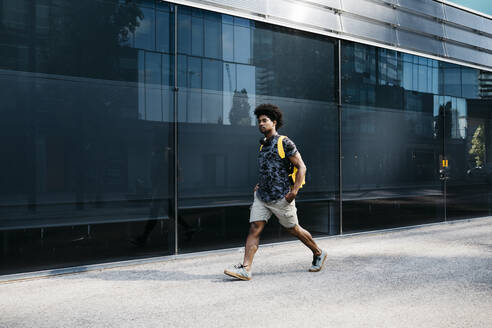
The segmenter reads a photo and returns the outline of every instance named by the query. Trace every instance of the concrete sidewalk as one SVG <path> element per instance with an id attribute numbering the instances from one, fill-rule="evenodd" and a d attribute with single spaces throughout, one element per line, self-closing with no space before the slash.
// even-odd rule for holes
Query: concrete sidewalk
<path id="1" fill-rule="evenodd" d="M 246 282 L 233 280 L 222 273 L 225 268 L 242 260 L 242 253 L 236 251 L 171 261 L 159 262 L 38 279 L 0 284 L 0 327 L 289 327 L 492 327 L 492 217 L 393 231 L 318 239 L 319 244 L 329 252 L 326 268 L 320 273 L 307 272 L 311 259 L 309 250 L 297 242 L 259 248 L 255 261 L 253 280 Z"/>

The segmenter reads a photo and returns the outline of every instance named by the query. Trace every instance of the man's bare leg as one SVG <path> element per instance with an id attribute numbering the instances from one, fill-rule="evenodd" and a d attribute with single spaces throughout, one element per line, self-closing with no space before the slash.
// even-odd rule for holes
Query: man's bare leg
<path id="1" fill-rule="evenodd" d="M 287 229 L 287 231 L 291 234 L 295 236 L 312 251 L 315 256 L 320 256 L 322 251 L 321 250 L 313 239 L 311 234 L 306 230 L 301 227 L 300 225 L 297 225 L 292 228 Z"/>
<path id="2" fill-rule="evenodd" d="M 251 271 L 251 268 L 254 256 L 259 246 L 260 236 L 263 229 L 267 221 L 257 221 L 251 223 L 249 233 L 246 241 L 244 258 L 243 265 L 248 272 Z"/>

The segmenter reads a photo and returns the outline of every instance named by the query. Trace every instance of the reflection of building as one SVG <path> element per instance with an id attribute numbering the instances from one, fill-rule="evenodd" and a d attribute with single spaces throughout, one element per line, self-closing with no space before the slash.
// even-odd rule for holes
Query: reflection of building
<path id="1" fill-rule="evenodd" d="M 490 72 L 485 71 L 481 71 L 479 75 L 479 87 L 480 97 L 484 99 L 488 99 L 492 98 L 492 73 Z"/>

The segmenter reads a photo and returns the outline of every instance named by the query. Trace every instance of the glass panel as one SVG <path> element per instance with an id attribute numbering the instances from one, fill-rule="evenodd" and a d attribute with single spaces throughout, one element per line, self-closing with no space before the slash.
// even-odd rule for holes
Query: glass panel
<path id="1" fill-rule="evenodd" d="M 204 25 L 203 18 L 201 17 L 192 17 L 192 55 L 197 56 L 203 56 L 204 40 Z"/>
<path id="2" fill-rule="evenodd" d="M 224 5 L 228 7 L 235 8 L 237 8 L 251 12 L 261 13 L 265 13 L 266 12 L 267 2 L 263 1 L 255 1 L 233 0 L 214 0 L 214 3 L 216 3 L 220 5 Z"/>
<path id="3" fill-rule="evenodd" d="M 439 55 L 443 55 L 443 46 L 441 41 L 428 37 L 416 34 L 412 32 L 408 32 L 400 30 L 398 30 L 398 39 L 401 47 L 409 49 L 413 49 L 422 51 L 426 53 L 434 54 Z"/>
<path id="4" fill-rule="evenodd" d="M 347 15 L 341 15 L 342 25 L 345 32 L 349 34 L 360 36 L 379 41 L 389 44 L 394 45 L 396 44 L 396 30 L 387 25 L 379 24 L 374 23 L 353 18 Z"/>
<path id="5" fill-rule="evenodd" d="M 174 252 L 174 238 L 172 212 L 172 125 L 164 121 L 162 113 L 170 113 L 170 85 L 173 60 L 169 56 L 130 47 L 131 34 L 135 31 L 137 48 L 153 48 L 156 41 L 153 25 L 154 9 L 138 7 L 132 2 L 62 1 L 48 3 L 49 21 L 56 22 L 45 34 L 37 34 L 18 19 L 19 28 L 1 30 L 5 37 L 1 43 L 14 50 L 6 54 L 1 50 L 0 95 L 2 99 L 0 127 L 0 172 L 7 172 L 0 177 L 0 274 L 47 269 L 167 254 Z M 174 32 L 168 23 L 161 26 L 160 37 L 167 40 Z M 18 7 L 24 17 L 33 15 L 34 6 Z M 0 21 L 12 21 L 11 13 L 3 12 Z M 136 28 L 134 24 L 141 15 L 143 24 Z M 92 18 L 88 29 L 86 17 Z"/>
<path id="6" fill-rule="evenodd" d="M 492 50 L 492 38 L 485 35 L 482 35 L 481 40 L 481 45 L 480 43 L 479 47 L 489 50 L 490 53 L 491 52 Z M 488 65 L 488 67 L 491 67 L 492 65 Z M 489 56 L 490 54 L 489 52 Z"/>
<path id="7" fill-rule="evenodd" d="M 413 75 L 413 63 L 411 60 L 410 62 L 405 60 L 405 56 L 402 61 L 403 69 L 403 88 L 407 89 L 408 90 L 412 90 L 413 88 L 413 80 L 414 82 Z"/>
<path id="8" fill-rule="evenodd" d="M 480 16 L 470 13 L 448 5 L 444 5 L 444 9 L 447 21 L 457 24 L 465 26 L 471 28 L 487 32 L 482 24 L 483 22 Z"/>
<path id="9" fill-rule="evenodd" d="M 436 2 L 424 0 L 398 0 L 398 4 L 402 7 L 407 8 L 426 15 L 442 18 L 444 17 L 444 14 L 442 4 Z"/>
<path id="10" fill-rule="evenodd" d="M 192 39 L 191 34 L 192 28 L 191 9 L 184 7 L 179 7 L 178 12 L 178 32 L 179 30 L 178 37 L 178 52 L 185 54 L 191 54 L 191 43 Z"/>
<path id="11" fill-rule="evenodd" d="M 472 49 L 465 47 L 449 43 L 446 43 L 446 48 L 450 57 L 459 59 L 479 65 L 483 65 L 488 66 L 492 63 L 492 54 L 487 53 L 483 51 Z"/>
<path id="12" fill-rule="evenodd" d="M 436 21 L 412 14 L 400 11 L 397 12 L 398 20 L 399 24 L 403 27 L 413 30 L 439 36 L 444 36 L 443 31 L 443 27 L 441 23 L 436 22 Z"/>
<path id="13" fill-rule="evenodd" d="M 432 76 L 432 93 L 437 94 L 439 93 L 439 71 L 437 67 L 435 66 L 433 66 L 432 71 L 433 71 Z M 434 64 L 437 64 L 437 61 L 434 61 Z"/>
<path id="14" fill-rule="evenodd" d="M 335 42 L 329 39 L 247 20 L 233 18 L 234 25 L 221 22 L 218 38 L 220 47 L 221 60 L 201 58 L 203 70 L 202 85 L 190 83 L 190 76 L 186 77 L 187 83 L 182 83 L 179 93 L 186 101 L 179 101 L 179 112 L 184 114 L 179 124 L 179 210 L 178 227 L 180 252 L 186 252 L 244 245 L 244 239 L 249 227 L 249 207 L 253 200 L 253 188 L 257 181 L 257 169 L 258 141 L 260 137 L 253 112 L 256 106 L 263 103 L 274 103 L 283 110 L 286 123 L 280 133 L 287 135 L 297 144 L 308 167 L 308 182 L 297 198 L 299 216 L 301 224 L 315 235 L 335 234 L 339 232 L 336 196 L 338 187 L 337 166 L 337 112 L 335 102 Z M 262 236 L 262 242 L 292 239 L 273 217 Z M 191 71 L 192 56 L 182 56 L 178 62 L 180 75 Z M 188 115 L 192 109 L 189 99 L 196 99 L 196 103 L 201 103 L 201 122 Z M 224 16 L 208 12 L 205 17 L 212 22 Z M 234 51 L 229 47 L 234 40 Z M 297 65 L 288 65 L 294 61 Z"/>
<path id="15" fill-rule="evenodd" d="M 233 25 L 234 23 L 234 17 L 229 15 L 223 14 L 222 15 L 222 23 L 227 24 Z"/>
<path id="16" fill-rule="evenodd" d="M 205 57 L 216 58 L 222 58 L 221 38 L 222 40 L 221 25 L 219 16 L 217 16 L 212 20 L 209 14 L 204 22 L 205 40 L 204 39 L 205 51 Z"/>
<path id="17" fill-rule="evenodd" d="M 163 118 L 165 122 L 174 122 L 174 104 L 173 106 L 174 98 L 173 90 L 174 84 L 174 57 L 166 54 L 162 54 L 162 90 Z"/>
<path id="18" fill-rule="evenodd" d="M 140 15 L 139 23 L 135 30 L 135 47 L 137 48 L 149 50 L 155 50 L 155 45 L 156 41 L 155 34 L 155 10 L 141 6 L 140 10 L 141 14 Z"/>
<path id="19" fill-rule="evenodd" d="M 157 53 L 146 53 L 145 64 L 145 78 L 146 92 L 145 96 L 146 104 L 145 103 L 146 108 L 145 119 L 151 121 L 163 121 L 162 108 L 162 102 L 161 89 L 162 75 L 161 77 L 162 70 L 161 66 L 162 62 L 161 55 Z"/>
<path id="20" fill-rule="evenodd" d="M 340 0 L 311 0 L 309 1 L 315 3 L 332 8 L 341 9 Z M 389 0 L 392 1 L 396 1 L 394 0 Z"/>
<path id="21" fill-rule="evenodd" d="M 169 53 L 171 48 L 173 47 L 173 43 L 174 35 L 169 35 L 168 31 L 171 23 L 174 28 L 174 15 L 168 11 L 157 11 L 156 15 L 157 23 L 157 51 Z"/>
<path id="22" fill-rule="evenodd" d="M 251 59 L 252 43 L 252 36 L 251 38 L 252 30 L 248 27 L 244 27 L 235 25 L 234 28 L 234 58 L 235 62 L 249 64 Z"/>
<path id="23" fill-rule="evenodd" d="M 396 24 L 397 22 L 397 15 L 396 11 L 392 8 L 386 5 L 380 5 L 376 3 L 364 0 L 343 0 L 343 7 L 344 11 L 345 11 L 366 17 L 370 17 L 375 20 L 382 21 L 387 23 Z"/>
<path id="24" fill-rule="evenodd" d="M 401 226 L 443 220 L 444 198 L 438 174 L 440 149 L 439 136 L 435 126 L 433 96 L 425 91 L 427 87 L 427 67 L 428 61 L 424 58 L 414 63 L 413 56 L 407 55 L 397 57 L 395 66 L 400 70 L 403 81 L 403 89 L 399 84 L 391 85 L 381 78 L 388 66 L 371 64 L 376 60 L 389 62 L 394 60 L 394 54 L 383 49 L 346 42 L 342 45 L 342 91 L 344 106 L 342 118 L 343 183 L 343 231 L 348 232 Z"/>
<path id="25" fill-rule="evenodd" d="M 224 61 L 234 61 L 234 26 L 229 24 L 222 24 L 222 57 Z"/>
<path id="26" fill-rule="evenodd" d="M 458 28 L 447 25 L 444 25 L 446 32 L 446 38 L 457 41 L 479 47 L 484 47 L 484 37 L 476 33 L 474 33 Z"/>
<path id="27" fill-rule="evenodd" d="M 421 92 L 428 92 L 427 83 L 427 71 L 428 69 L 427 65 L 418 65 L 419 74 L 418 77 L 418 86 L 419 84 L 418 91 Z"/>
<path id="28" fill-rule="evenodd" d="M 440 70 L 442 77 L 442 84 L 443 88 L 441 90 L 441 94 L 458 97 L 461 97 L 461 68 L 457 65 L 445 63 L 440 63 Z"/>
<path id="29" fill-rule="evenodd" d="M 203 64 L 203 104 L 202 123 L 219 123 L 223 121 L 222 113 L 223 115 L 222 99 L 223 81 L 222 62 L 214 60 L 203 59 Z"/>
<path id="30" fill-rule="evenodd" d="M 240 26 L 248 28 L 254 25 L 254 24 L 251 23 L 253 22 L 247 19 L 238 17 L 234 17 L 233 22 L 234 20 L 234 25 L 239 26 Z"/>
<path id="31" fill-rule="evenodd" d="M 446 123 L 446 133 L 445 154 L 450 166 L 446 169 L 447 179 L 447 218 L 450 220 L 490 215 L 492 208 L 492 165 L 491 148 L 492 142 L 490 130 L 492 126 L 492 116 L 490 112 L 490 92 L 485 92 L 479 95 L 477 89 L 484 88 L 487 80 L 491 80 L 491 73 L 468 68 L 461 68 L 457 65 L 447 64 L 444 70 L 456 72 L 461 69 L 463 77 L 460 81 L 458 74 L 446 74 L 445 89 L 454 89 L 458 85 L 462 85 L 464 97 L 440 97 L 440 108 L 445 111 Z"/>
<path id="32" fill-rule="evenodd" d="M 277 17 L 283 20 L 287 19 L 288 20 L 335 31 L 340 31 L 341 29 L 339 18 L 333 11 L 316 6 L 305 5 L 301 3 L 294 3 L 287 0 L 268 1 L 268 13 L 273 20 Z"/>
<path id="33" fill-rule="evenodd" d="M 492 31 L 492 19 L 490 19 L 483 17 L 482 20 L 483 31 Z M 490 38 L 486 38 L 488 39 L 488 45 L 490 45 L 486 48 L 490 49 L 492 48 Z"/>
<path id="34" fill-rule="evenodd" d="M 462 86 L 462 97 L 472 99 L 479 97 L 479 83 L 477 83 L 477 77 L 480 72 L 475 69 L 464 67 L 461 68 Z M 481 81 L 482 87 L 486 81 Z"/>

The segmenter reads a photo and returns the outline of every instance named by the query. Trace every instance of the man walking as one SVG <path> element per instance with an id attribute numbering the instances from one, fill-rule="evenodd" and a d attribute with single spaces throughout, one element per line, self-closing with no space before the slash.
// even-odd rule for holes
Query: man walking
<path id="1" fill-rule="evenodd" d="M 327 256 L 326 252 L 317 246 L 310 233 L 299 225 L 295 203 L 295 199 L 299 190 L 304 182 L 306 167 L 295 145 L 289 138 L 280 136 L 277 132 L 283 124 L 282 113 L 277 106 L 270 104 L 262 104 L 256 108 L 254 113 L 258 120 L 259 130 L 265 136 L 260 141 L 261 145 L 258 158 L 259 172 L 258 184 L 254 187 L 254 200 L 250 214 L 250 228 L 245 247 L 245 253 L 243 263 L 236 266 L 232 269 L 223 271 L 226 275 L 243 280 L 250 280 L 252 276 L 252 264 L 254 256 L 258 248 L 261 232 L 273 213 L 278 219 L 280 224 L 290 233 L 295 236 L 307 246 L 313 253 L 312 267 L 308 271 L 317 272 L 322 269 Z M 295 167 L 292 174 L 291 167 Z"/>

